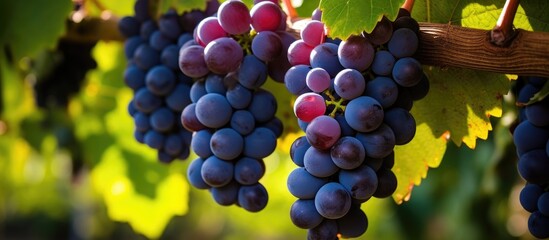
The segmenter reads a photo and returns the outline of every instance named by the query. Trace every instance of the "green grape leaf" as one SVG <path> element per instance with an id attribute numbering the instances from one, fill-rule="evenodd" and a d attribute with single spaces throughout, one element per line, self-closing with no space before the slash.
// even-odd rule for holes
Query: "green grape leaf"
<path id="1" fill-rule="evenodd" d="M 395 19 L 401 6 L 404 2 L 404 0 L 349 0 L 345 1 L 337 0 L 321 0 L 320 4 L 320 8 L 323 12 L 322 17 L 322 21 L 327 25 L 329 36 L 333 38 L 347 39 L 350 35 L 359 35 L 364 31 L 371 32 L 374 28 L 379 20 L 381 20 L 384 15 L 391 21 Z"/>
<path id="2" fill-rule="evenodd" d="M 426 177 L 428 169 L 438 167 L 446 150 L 447 142 L 447 135 L 434 136 L 432 130 L 428 124 L 422 123 L 423 124 L 418 124 L 415 137 L 411 142 L 405 145 L 395 147 L 395 155 L 396 159 L 395 164 L 392 170 L 396 175 L 398 184 L 396 190 L 392 196 L 395 201 L 399 204 L 410 199 L 412 190 L 415 185 L 420 185 L 422 179 Z"/>
<path id="3" fill-rule="evenodd" d="M 490 116 L 500 117 L 502 114 L 502 100 L 504 95 L 508 92 L 510 85 L 510 81 L 505 75 L 488 73 L 484 72 L 451 68 L 443 70 L 436 68 L 425 71 L 430 81 L 430 90 L 428 95 L 422 100 L 414 103 L 413 114 L 416 118 L 418 124 L 425 122 L 431 127 L 435 136 L 441 136 L 449 131 L 450 138 L 456 145 L 460 146 L 462 142 L 472 149 L 475 148 L 477 138 L 486 139 L 488 136 L 488 131 L 492 130 L 492 126 L 490 122 Z"/>
<path id="4" fill-rule="evenodd" d="M 145 168 L 136 168 L 131 166 L 135 164 L 135 159 L 130 159 L 123 155 L 128 152 L 114 145 L 106 150 L 100 162 L 91 172 L 92 185 L 102 196 L 107 206 L 109 215 L 113 220 L 120 221 L 126 221 L 137 231 L 152 239 L 159 238 L 165 227 L 174 215 L 184 215 L 188 210 L 188 195 L 189 187 L 182 174 L 178 173 L 161 174 L 161 172 Z M 131 177 L 132 171 L 135 174 L 141 174 L 142 181 L 149 181 L 154 185 L 153 192 L 154 196 L 150 196 L 145 194 L 140 193 L 135 189 L 139 182 L 135 182 L 135 178 Z"/>
<path id="5" fill-rule="evenodd" d="M 160 14 L 165 13 L 168 9 L 173 8 L 179 13 L 194 10 L 205 10 L 206 6 L 206 0 L 161 0 L 159 1 L 158 12 Z"/>
<path id="6" fill-rule="evenodd" d="M 490 0 L 464 1 L 443 0 L 437 1 L 420 0 L 415 2 L 412 15 L 415 19 L 421 22 L 426 22 L 447 23 L 459 25 L 466 27 L 490 30 L 495 26 L 504 5 L 504 1 L 495 2 Z M 531 0 L 521 2 L 516 14 L 514 21 L 514 27 L 532 31 L 549 31 L 549 15 L 546 14 L 549 10 L 549 6 L 545 0 Z"/>
<path id="7" fill-rule="evenodd" d="M 474 148 L 476 144 L 476 138 L 486 139 L 488 131 L 492 129 L 489 116 L 501 116 L 501 97 L 506 94 L 510 86 L 508 80 L 514 77 L 504 75 L 492 74 L 462 69 L 450 69 L 446 71 L 437 69 L 430 71 L 430 79 L 433 84 L 432 93 L 439 96 L 431 96 L 431 105 L 423 107 L 420 114 L 429 114 L 433 117 L 439 115 L 440 122 L 432 124 L 435 134 L 441 134 L 448 131 L 453 142 L 459 145 L 463 142 L 470 148 Z M 489 30 L 494 27 L 503 8 L 504 2 L 495 3 L 488 0 L 480 0 L 473 3 L 466 1 L 452 1 L 448 0 L 438 1 L 429 1 L 424 0 L 415 2 L 412 14 L 415 19 L 421 22 L 432 22 L 453 24 L 473 28 Z M 533 29 L 527 18 L 517 17 L 514 22 L 515 27 L 530 30 Z M 436 107 L 435 109 L 446 111 L 437 113 L 428 110 L 430 106 L 444 102 L 449 105 Z M 519 7 L 517 16 L 526 16 L 523 8 Z M 418 103 L 422 106 L 429 101 Z M 450 101 L 460 103 L 450 105 Z"/>
<path id="8" fill-rule="evenodd" d="M 68 16 L 72 8 L 72 3 L 70 0 L 52 1 L 28 0 L 30 1 L 0 1 L 0 45 L 4 50 L 9 49 L 16 61 L 25 56 L 33 56 L 41 50 L 45 48 L 53 48 L 57 40 L 65 31 L 65 24 Z"/>

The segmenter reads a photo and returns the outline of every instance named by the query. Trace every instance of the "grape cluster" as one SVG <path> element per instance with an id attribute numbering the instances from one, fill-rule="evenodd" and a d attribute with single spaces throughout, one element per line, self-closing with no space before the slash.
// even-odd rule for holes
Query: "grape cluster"
<path id="1" fill-rule="evenodd" d="M 543 86 L 547 80 L 546 78 L 532 77 L 521 77 L 518 82 L 521 84 L 517 100 L 519 106 L 523 106 L 520 110 L 519 124 L 514 130 L 513 135 L 514 141 L 519 159 L 518 164 L 518 172 L 527 182 L 520 194 L 520 202 L 524 209 L 531 213 L 528 222 L 528 227 L 531 234 L 538 238 L 549 238 L 549 129 L 549 99 L 547 98 L 533 104 L 525 105 Z"/>
<path id="2" fill-rule="evenodd" d="M 128 107 L 135 124 L 134 136 L 137 141 L 157 150 L 159 161 L 167 163 L 176 159 L 186 159 L 190 153 L 191 132 L 187 131 L 179 123 L 179 114 L 191 101 L 189 96 L 192 79 L 179 71 L 178 58 L 181 45 L 192 38 L 192 30 L 197 21 L 205 17 L 205 13 L 194 11 L 179 16 L 174 10 L 170 10 L 164 14 L 156 21 L 148 14 L 149 4 L 147 0 L 137 0 L 134 6 L 136 16 L 125 16 L 119 22 L 119 29 L 126 38 L 124 49 L 128 64 L 124 73 L 125 84 L 134 91 L 134 96 Z M 216 0 L 208 2 L 208 9 L 215 8 L 219 5 Z"/>
<path id="3" fill-rule="evenodd" d="M 298 97 L 294 103 L 294 112 L 305 134 L 293 142 L 290 152 L 291 158 L 298 167 L 292 171 L 287 180 L 288 190 L 298 199 L 291 207 L 290 218 L 297 227 L 308 229 L 308 239 L 335 239 L 339 236 L 346 238 L 360 237 L 366 230 L 368 225 L 367 215 L 359 207 L 372 197 L 383 198 L 390 197 L 397 187 L 396 175 L 391 170 L 395 162 L 394 146 L 409 143 L 415 135 L 416 123 L 410 111 L 414 101 L 425 97 L 429 89 L 429 82 L 419 62 L 413 57 L 418 48 L 419 24 L 405 11 L 401 11 L 401 16 L 392 22 L 384 18 L 371 33 L 365 33 L 361 36 L 352 36 L 344 41 L 327 38 L 327 29 L 319 19 L 322 14 L 316 11 L 311 21 L 306 24 L 300 33 L 302 37 L 288 48 L 288 58 L 293 67 L 285 74 L 285 83 L 288 90 Z"/>
<path id="4" fill-rule="evenodd" d="M 262 210 L 267 205 L 268 197 L 266 189 L 259 181 L 265 173 L 265 165 L 263 159 L 275 150 L 278 137 L 282 134 L 282 122 L 276 117 L 277 103 L 274 95 L 261 87 L 269 77 L 282 82 L 285 70 L 290 67 L 284 52 L 296 38 L 286 32 L 286 16 L 276 1 L 258 1 L 250 10 L 243 2 L 235 0 L 227 0 L 220 5 L 216 15 L 205 18 L 195 27 L 193 39 L 181 46 L 179 58 L 179 67 L 184 74 L 193 78 L 194 82 L 190 90 L 190 104 L 181 111 L 181 124 L 188 130 L 194 132 L 191 143 L 191 148 L 198 156 L 187 169 L 187 174 L 190 184 L 199 189 L 209 189 L 215 201 L 219 204 L 225 206 L 236 204 L 248 211 L 255 212 Z"/>
<path id="5" fill-rule="evenodd" d="M 97 42 L 78 42 L 65 39 L 60 39 L 57 44 L 56 50 L 50 54 L 53 61 L 49 62 L 53 65 L 51 71 L 40 71 L 38 75 L 36 84 L 34 85 L 35 99 L 37 106 L 45 109 L 53 107 L 61 107 L 66 108 L 71 97 L 79 92 L 86 75 L 88 71 L 97 67 L 97 64 L 90 53 L 95 46 Z"/>

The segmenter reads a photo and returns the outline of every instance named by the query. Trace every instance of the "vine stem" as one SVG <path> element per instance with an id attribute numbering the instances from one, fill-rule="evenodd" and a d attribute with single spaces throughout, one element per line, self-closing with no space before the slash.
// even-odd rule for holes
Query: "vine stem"
<path id="1" fill-rule="evenodd" d="M 491 72 L 529 76 L 549 77 L 549 48 L 546 46 L 549 39 L 549 32 L 534 32 L 521 29 L 516 30 L 513 40 L 505 47 L 498 46 L 492 43 L 489 30 L 475 29 L 445 24 L 429 23 L 420 23 L 420 45 L 416 57 L 422 64 L 427 65 L 445 67 L 454 67 Z"/>
<path id="2" fill-rule="evenodd" d="M 415 0 L 405 0 L 404 5 L 403 3 L 402 8 L 406 10 L 411 14 L 412 12 L 413 7 Z"/>
<path id="3" fill-rule="evenodd" d="M 491 42 L 499 46 L 504 46 L 510 42 L 513 38 L 515 34 L 513 27 L 513 23 L 519 4 L 520 0 L 507 0 L 497 22 L 495 27 L 491 31 Z"/>

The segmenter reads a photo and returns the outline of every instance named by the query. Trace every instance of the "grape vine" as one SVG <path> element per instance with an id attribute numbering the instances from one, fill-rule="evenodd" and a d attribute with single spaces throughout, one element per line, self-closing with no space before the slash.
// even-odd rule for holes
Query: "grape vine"
<path id="1" fill-rule="evenodd" d="M 308 235 L 309 240 L 379 236 L 400 238 L 404 233 L 424 238 L 435 223 L 443 224 L 442 234 L 453 234 L 458 225 L 464 233 L 478 238 L 519 236 L 549 238 L 549 224 L 547 103 L 549 68 L 547 21 L 542 0 L 489 3 L 470 1 L 425 1 L 395 0 L 341 1 L 335 0 L 305 1 L 295 9 L 291 0 L 191 0 L 82 1 L 42 3 L 32 0 L 30 4 L 8 1 L 0 3 L 6 21 L 2 21 L 0 41 L 0 152 L 11 161 L 0 162 L 0 196 L 0 215 L 12 222 L 18 211 L 32 209 L 32 197 L 14 191 L 19 188 L 51 192 L 84 184 L 86 176 L 108 211 L 104 216 L 116 221 L 127 221 L 136 233 L 152 238 L 169 238 L 174 229 L 163 232 L 169 220 L 174 227 L 184 221 L 184 238 L 204 237 L 285 238 Z M 199 229 L 203 222 L 171 217 L 178 215 L 196 216 L 197 210 L 204 219 L 217 215 L 219 226 Z M 451 201 L 453 209 L 473 207 L 473 213 L 435 215 Z M 413 192 L 423 196 L 411 198 L 412 189 L 421 184 L 428 171 L 433 180 Z M 12 224 L 0 229 L 0 236 L 14 239 Z M 377 227 L 391 210 L 390 231 Z M 68 186 L 62 185 L 64 165 L 72 170 Z M 448 191 L 449 178 L 467 182 Z M 68 202 L 60 193 L 54 198 L 43 198 L 45 207 L 48 201 Z M 458 150 L 450 141 L 479 151 Z M 474 161 L 453 161 L 458 154 Z M 398 205 L 376 199 L 392 197 Z M 6 215 L 4 206 L 17 209 Z M 71 202 L 71 211 L 82 208 Z M 20 195 L 29 201 L 19 205 Z M 429 170 L 438 167 L 451 173 Z M 253 215 L 254 223 L 244 219 Z M 413 223 L 403 219 L 412 215 Z M 499 19 L 493 13 L 502 10 Z M 435 181 L 443 174 L 445 181 Z M 434 223 L 433 216 L 443 217 Z"/>

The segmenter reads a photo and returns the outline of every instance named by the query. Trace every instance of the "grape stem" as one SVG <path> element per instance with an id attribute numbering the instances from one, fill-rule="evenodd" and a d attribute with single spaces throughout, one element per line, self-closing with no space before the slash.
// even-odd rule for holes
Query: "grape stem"
<path id="1" fill-rule="evenodd" d="M 298 17 L 298 16 L 297 12 L 293 6 L 292 1 L 290 0 L 283 0 L 283 1 L 285 8 L 286 12 L 291 20 L 292 20 Z"/>
<path id="2" fill-rule="evenodd" d="M 344 105 L 345 99 L 341 98 L 338 100 L 336 100 L 336 99 L 330 91 L 329 89 L 324 92 L 330 99 L 325 101 L 327 107 L 328 106 L 333 105 L 334 107 L 334 108 L 330 114 L 328 115 L 334 118 L 339 109 L 342 112 L 344 112 L 346 107 L 345 103 Z"/>
<path id="3" fill-rule="evenodd" d="M 402 8 L 406 10 L 411 14 L 412 12 L 413 6 L 415 1 L 413 0 L 405 0 L 404 5 L 403 3 Z"/>
<path id="4" fill-rule="evenodd" d="M 515 31 L 513 29 L 513 23 L 518 7 L 520 0 L 507 0 L 497 22 L 495 27 L 491 31 L 491 42 L 498 46 L 504 46 L 508 45 L 515 35 Z"/>

